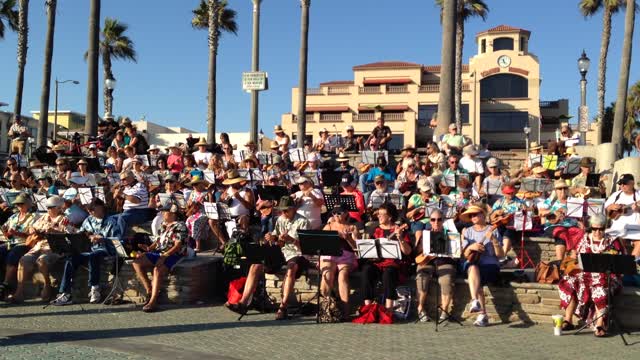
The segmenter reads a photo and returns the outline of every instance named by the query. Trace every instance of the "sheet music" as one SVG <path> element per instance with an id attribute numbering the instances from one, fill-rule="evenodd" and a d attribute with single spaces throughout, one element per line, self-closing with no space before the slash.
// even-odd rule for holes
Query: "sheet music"
<path id="1" fill-rule="evenodd" d="M 355 241 L 360 258 L 365 259 L 378 259 L 378 257 L 375 239 L 356 239 Z"/>
<path id="2" fill-rule="evenodd" d="M 303 162 L 307 160 L 307 155 L 305 151 L 302 149 L 297 148 L 293 149 L 289 149 L 289 159 L 293 162 Z"/>
<path id="3" fill-rule="evenodd" d="M 41 169 L 36 168 L 32 168 L 31 171 L 32 174 L 34 179 L 38 179 L 43 174 L 43 170 Z"/>
<path id="4" fill-rule="evenodd" d="M 386 151 L 362 151 L 361 154 L 362 158 L 362 162 L 366 164 L 370 164 L 375 165 L 376 163 L 377 158 L 380 157 L 384 156 L 384 157 L 388 165 L 388 151 L 384 150 Z"/>
<path id="5" fill-rule="evenodd" d="M 103 201 L 104 202 L 106 202 L 105 192 L 104 187 L 97 187 L 94 189 L 95 193 L 95 197 Z"/>
<path id="6" fill-rule="evenodd" d="M 203 202 L 206 216 L 210 219 L 217 220 L 227 220 L 231 219 L 231 218 L 227 204 L 222 203 Z"/>
<path id="7" fill-rule="evenodd" d="M 542 165 L 545 169 L 550 170 L 556 170 L 557 168 L 558 160 L 558 156 L 556 155 L 543 155 L 542 162 L 541 166 Z"/>
<path id="8" fill-rule="evenodd" d="M 90 204 L 91 203 L 93 199 L 93 195 L 91 189 L 92 188 L 80 188 L 79 187 L 78 192 L 80 198 L 81 204 L 86 205 Z"/>
<path id="9" fill-rule="evenodd" d="M 442 181 L 444 182 L 445 186 L 450 187 L 456 187 L 456 176 L 453 174 L 442 175 Z"/>
<path id="10" fill-rule="evenodd" d="M 380 248 L 380 254 L 383 259 L 398 259 L 398 260 L 402 258 L 399 241 L 395 240 L 391 240 L 384 238 L 378 239 L 378 241 Z"/>
<path id="11" fill-rule="evenodd" d="M 604 209 L 605 199 L 587 199 L 587 215 L 589 216 L 593 216 L 599 214 L 604 214 Z"/>
<path id="12" fill-rule="evenodd" d="M 387 193 L 387 200 L 392 204 L 399 210 L 403 208 L 403 196 L 400 194 L 389 193 L 388 195 Z"/>
<path id="13" fill-rule="evenodd" d="M 160 186 L 160 182 L 159 178 L 157 174 L 146 174 L 145 176 L 145 180 L 148 182 L 149 186 Z"/>
<path id="14" fill-rule="evenodd" d="M 259 169 L 255 168 L 251 168 L 253 169 L 249 169 L 249 174 L 247 178 L 248 179 L 252 182 L 263 182 L 265 177 L 264 176 L 263 172 Z"/>
<path id="15" fill-rule="evenodd" d="M 185 207 L 186 209 L 186 198 L 188 198 L 188 194 L 185 194 L 175 193 L 171 195 L 174 200 L 178 206 L 179 207 L 184 209 Z"/>
<path id="16" fill-rule="evenodd" d="M 8 190 L 9 189 L 4 188 L 0 188 L 0 196 L 4 202 L 8 202 L 8 201 L 5 195 Z"/>
<path id="17" fill-rule="evenodd" d="M 47 200 L 47 195 L 43 194 L 37 194 L 35 193 L 31 196 L 33 196 L 34 203 L 36 204 L 38 213 L 39 212 L 47 212 L 46 202 Z"/>
<path id="18" fill-rule="evenodd" d="M 525 221 L 525 212 L 521 211 L 517 211 L 514 215 L 514 229 L 518 231 L 525 230 L 530 230 L 533 228 L 532 217 L 527 215 L 526 216 L 526 224 Z"/>
<path id="19" fill-rule="evenodd" d="M 233 155 L 235 162 L 239 164 L 240 163 L 246 159 L 246 157 L 245 150 L 233 150 Z"/>
<path id="20" fill-rule="evenodd" d="M 272 164 L 273 160 L 272 162 L 273 153 L 269 152 L 257 152 L 256 155 L 257 158 L 259 163 L 262 165 L 268 165 Z"/>
<path id="21" fill-rule="evenodd" d="M 573 175 L 581 173 L 580 164 L 582 157 L 571 157 L 573 158 L 568 158 L 566 161 L 566 165 L 564 169 L 563 174 L 569 174 Z"/>
<path id="22" fill-rule="evenodd" d="M 212 184 L 215 184 L 216 182 L 216 176 L 214 172 L 210 170 L 203 170 L 204 180 Z"/>
<path id="23" fill-rule="evenodd" d="M 303 174 L 309 178 L 313 183 L 316 187 L 320 186 L 320 172 L 319 170 L 315 170 L 313 171 L 305 171 Z"/>
<path id="24" fill-rule="evenodd" d="M 157 163 L 160 156 L 158 155 L 154 155 L 150 154 L 149 157 L 149 162 L 150 166 L 155 167 L 157 167 Z"/>
<path id="25" fill-rule="evenodd" d="M 136 155 L 136 158 L 140 160 L 141 164 L 144 166 L 149 167 L 150 163 L 147 155 Z"/>
<path id="26" fill-rule="evenodd" d="M 583 217 L 584 209 L 584 205 L 585 201 L 581 198 L 569 197 L 567 200 L 567 212 L 566 216 L 568 217 L 577 218 L 581 218 Z"/>
<path id="27" fill-rule="evenodd" d="M 541 192 L 546 193 L 553 191 L 553 185 L 550 179 L 542 178 L 523 178 L 521 184 L 521 189 L 525 191 L 537 192 Z"/>
<path id="28" fill-rule="evenodd" d="M 535 154 L 531 153 L 530 155 L 529 153 L 529 160 L 531 167 L 532 165 L 537 163 L 542 164 L 543 159 L 542 161 L 543 155 L 541 154 Z"/>

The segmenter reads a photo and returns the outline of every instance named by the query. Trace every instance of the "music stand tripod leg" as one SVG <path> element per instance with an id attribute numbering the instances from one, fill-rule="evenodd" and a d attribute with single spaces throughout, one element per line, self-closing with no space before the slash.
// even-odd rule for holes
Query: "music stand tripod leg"
<path id="1" fill-rule="evenodd" d="M 317 252 L 318 260 L 318 266 L 319 272 L 318 270 L 317 289 L 317 294 L 316 292 L 317 302 L 316 323 L 320 323 L 320 312 L 321 308 L 320 301 L 321 292 L 320 294 L 321 283 L 323 275 L 323 270 L 321 266 L 320 255 L 320 251 Z"/>

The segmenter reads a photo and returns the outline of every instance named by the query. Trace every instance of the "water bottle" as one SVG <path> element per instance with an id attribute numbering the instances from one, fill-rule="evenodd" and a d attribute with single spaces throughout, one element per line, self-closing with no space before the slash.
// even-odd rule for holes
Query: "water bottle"
<path id="1" fill-rule="evenodd" d="M 556 129 L 555 131 L 555 135 L 556 141 L 559 141 L 560 140 L 561 132 L 560 134 L 560 129 Z"/>

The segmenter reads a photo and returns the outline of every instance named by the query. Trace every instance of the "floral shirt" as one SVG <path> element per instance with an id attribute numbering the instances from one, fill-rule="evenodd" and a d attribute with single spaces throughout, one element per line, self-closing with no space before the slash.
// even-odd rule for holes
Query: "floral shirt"
<path id="1" fill-rule="evenodd" d="M 304 217 L 296 213 L 291 221 L 284 216 L 279 216 L 276 221 L 272 235 L 278 237 L 283 234 L 287 234 L 294 239 L 298 240 L 298 230 L 306 230 L 310 229 L 310 222 Z M 299 247 L 293 243 L 285 243 L 281 249 L 287 261 L 297 256 L 301 256 L 302 254 Z"/>
<path id="2" fill-rule="evenodd" d="M 498 210 L 503 210 L 505 214 L 513 214 L 520 210 L 520 209 L 526 205 L 520 198 L 514 197 L 513 196 L 512 200 L 508 201 L 504 198 L 502 198 L 494 203 L 492 207 L 492 212 Z"/>
<path id="3" fill-rule="evenodd" d="M 84 220 L 80 228 L 80 232 L 85 232 L 91 234 L 100 235 L 104 238 L 117 237 L 117 225 L 114 217 L 100 219 L 91 215 Z M 110 254 L 116 254 L 112 244 L 104 240 L 96 244 L 92 244 L 92 250 L 97 250 L 104 249 Z"/>
<path id="4" fill-rule="evenodd" d="M 178 242 L 180 242 L 180 248 L 177 254 L 180 255 L 186 255 L 188 244 L 187 245 L 188 231 L 184 222 L 177 221 L 170 224 L 162 223 L 160 231 L 160 235 L 156 241 L 157 246 L 155 250 L 161 252 L 169 250 Z"/>
<path id="5" fill-rule="evenodd" d="M 16 213 L 11 216 L 2 226 L 2 230 L 5 231 L 13 230 L 17 232 L 26 233 L 33 224 L 35 220 L 35 215 L 32 213 L 27 213 L 25 217 L 20 221 L 20 213 Z M 13 235 L 8 239 L 9 245 L 17 245 L 24 244 L 26 237 L 19 236 Z"/>
<path id="6" fill-rule="evenodd" d="M 32 228 L 37 232 L 46 233 L 76 233 L 75 229 L 67 217 L 63 213 L 52 219 L 48 214 L 44 214 L 34 223 Z M 44 237 L 29 251 L 34 253 L 40 251 L 46 252 L 51 251 L 48 241 Z"/>

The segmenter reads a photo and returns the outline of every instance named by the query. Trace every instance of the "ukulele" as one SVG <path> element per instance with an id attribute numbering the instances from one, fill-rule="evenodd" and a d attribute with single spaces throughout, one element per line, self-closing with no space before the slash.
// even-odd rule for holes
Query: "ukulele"
<path id="1" fill-rule="evenodd" d="M 474 264 L 478 262 L 479 259 L 482 254 L 482 252 L 475 250 L 470 250 L 468 255 L 465 256 L 466 261 L 470 264 Z M 497 224 L 492 224 L 486 233 L 484 238 L 489 239 L 493 235 L 493 231 L 495 231 L 499 225 Z"/>
<path id="2" fill-rule="evenodd" d="M 621 205 L 619 209 L 613 210 L 609 210 L 607 211 L 607 215 L 610 219 L 615 220 L 619 219 L 621 216 L 625 215 L 629 215 L 633 205 L 640 206 L 640 201 L 627 205 Z M 621 204 L 617 204 L 615 205 L 619 205 Z"/>

